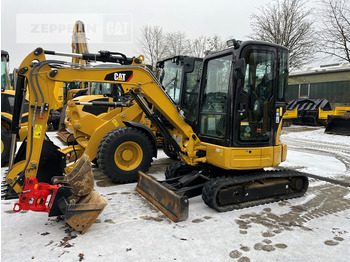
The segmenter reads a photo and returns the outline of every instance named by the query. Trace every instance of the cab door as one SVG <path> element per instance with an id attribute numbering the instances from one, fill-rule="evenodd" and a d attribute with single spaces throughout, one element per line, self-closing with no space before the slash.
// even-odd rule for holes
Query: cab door
<path id="1" fill-rule="evenodd" d="M 250 47 L 245 48 L 247 49 L 243 49 L 241 58 L 244 58 L 246 65 L 245 69 L 244 80 L 237 82 L 236 91 L 236 102 L 234 116 L 234 125 L 233 130 L 236 130 L 233 134 L 234 145 L 239 147 L 260 146 L 268 146 L 273 145 L 274 134 L 275 108 L 276 77 L 276 50 L 267 48 L 265 49 Z"/>

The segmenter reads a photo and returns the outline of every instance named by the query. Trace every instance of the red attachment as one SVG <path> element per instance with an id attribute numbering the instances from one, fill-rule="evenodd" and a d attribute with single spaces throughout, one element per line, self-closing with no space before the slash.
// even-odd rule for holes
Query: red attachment
<path id="1" fill-rule="evenodd" d="M 22 210 L 30 210 L 40 212 L 50 212 L 52 205 L 56 195 L 58 189 L 61 185 L 52 185 L 45 183 L 39 183 L 37 179 L 33 177 L 28 177 L 24 184 L 23 191 L 19 197 L 19 203 L 15 203 L 13 210 L 15 212 L 19 212 Z M 52 194 L 50 201 L 46 207 L 47 198 Z"/>

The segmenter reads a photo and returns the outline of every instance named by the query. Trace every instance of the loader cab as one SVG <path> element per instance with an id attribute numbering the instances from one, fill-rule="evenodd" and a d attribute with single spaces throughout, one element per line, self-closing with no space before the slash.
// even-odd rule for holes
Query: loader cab
<path id="1" fill-rule="evenodd" d="M 191 125 L 194 130 L 197 123 L 198 110 L 200 81 L 201 73 L 201 69 L 203 60 L 202 58 L 183 56 L 176 56 L 164 60 L 157 63 L 157 67 L 161 69 L 159 80 L 167 93 L 183 112 L 187 123 Z"/>
<path id="2" fill-rule="evenodd" d="M 204 59 L 201 86 L 198 120 L 199 137 L 202 141 L 229 147 L 244 147 L 271 146 L 275 145 L 276 135 L 285 106 L 284 97 L 284 91 L 287 84 L 288 72 L 288 49 L 278 45 L 249 41 L 238 44 L 234 47 L 209 55 Z"/>
<path id="3" fill-rule="evenodd" d="M 1 89 L 4 90 L 10 90 L 11 88 L 10 80 L 9 75 L 9 55 L 7 51 L 1 50 Z"/>

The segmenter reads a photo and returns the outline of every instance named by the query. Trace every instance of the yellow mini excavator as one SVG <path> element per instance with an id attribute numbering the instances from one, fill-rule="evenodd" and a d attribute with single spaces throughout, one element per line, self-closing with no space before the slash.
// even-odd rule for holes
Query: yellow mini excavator
<path id="1" fill-rule="evenodd" d="M 86 60 L 116 62 L 120 64 L 113 67 L 88 67 L 72 68 L 70 63 L 57 60 L 47 60 L 46 55 L 70 55 L 38 48 L 23 61 L 19 70 L 19 86 L 23 87 L 28 78 L 30 97 L 30 126 L 25 159 L 15 164 L 6 177 L 6 181 L 11 192 L 19 193 L 23 208 L 31 209 L 30 202 L 24 202 L 29 198 L 23 196 L 35 181 L 31 181 L 36 177 L 46 122 L 47 115 L 52 97 L 51 91 L 56 82 L 82 81 L 101 82 L 120 84 L 124 93 L 129 93 L 148 118 L 178 154 L 181 161 L 166 167 L 166 182 L 159 182 L 141 172 L 136 189 L 165 213 L 174 221 L 186 219 L 188 212 L 188 198 L 201 194 L 205 203 L 219 211 L 226 211 L 301 196 L 305 193 L 308 187 L 308 178 L 304 173 L 285 169 L 277 171 L 264 170 L 264 168 L 277 166 L 286 159 L 287 147 L 279 141 L 282 125 L 282 117 L 285 110 L 284 91 L 287 83 L 288 71 L 288 50 L 281 46 L 268 43 L 251 41 L 243 42 L 232 40 L 232 47 L 222 51 L 209 54 L 204 60 L 198 98 L 191 102 L 197 106 L 196 128 L 194 130 L 179 112 L 177 107 L 150 70 L 142 61 L 141 57 L 135 58 L 127 58 L 119 53 L 105 52 L 97 54 L 80 54 Z M 97 214 L 101 212 L 105 203 L 98 194 L 93 197 L 89 197 L 93 191 L 90 179 L 84 179 L 84 173 L 88 177 L 90 172 L 80 172 L 81 163 L 65 178 L 53 178 L 53 182 L 58 184 L 58 190 L 66 190 L 68 195 L 52 196 L 52 207 L 58 206 L 59 211 L 72 223 L 90 212 Z M 127 126 L 118 128 L 127 143 L 136 139 L 140 143 L 147 138 L 138 126 Z M 136 143 L 130 143 L 134 146 L 111 155 L 112 158 L 130 159 L 140 150 Z M 79 203 L 86 208 L 75 212 L 79 209 Z M 79 179 L 74 179 L 75 174 L 79 174 Z"/>

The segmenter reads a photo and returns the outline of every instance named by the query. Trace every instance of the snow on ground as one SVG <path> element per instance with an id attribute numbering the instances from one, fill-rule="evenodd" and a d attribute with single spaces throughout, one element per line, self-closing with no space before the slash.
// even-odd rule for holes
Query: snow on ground
<path id="1" fill-rule="evenodd" d="M 310 179 L 310 188 L 303 197 L 225 213 L 219 213 L 206 206 L 199 196 L 190 200 L 189 219 L 175 224 L 167 218 L 139 195 L 135 190 L 136 183 L 124 185 L 116 185 L 110 182 L 96 167 L 94 170 L 96 189 L 109 203 L 98 219 L 84 235 L 70 230 L 63 221 L 56 221 L 56 218 L 48 218 L 46 213 L 25 212 L 13 213 L 12 209 L 15 200 L 1 201 L 1 261 L 241 261 L 349 261 L 350 255 L 350 189 L 315 179 Z M 318 142 L 323 141 L 341 146 L 350 144 L 349 137 L 323 135 L 322 129 L 309 129 L 304 132 L 283 131 L 282 137 L 289 146 L 287 161 L 281 165 L 334 179 L 343 179 L 350 175 L 345 161 L 337 155 L 333 156 L 319 151 L 298 151 L 298 147 L 292 145 L 290 141 L 304 139 Z M 159 156 L 148 173 L 162 180 L 165 168 L 171 161 L 159 150 Z M 53 133 L 49 136 L 59 145 Z M 2 168 L 0 172 L 4 175 L 6 168 Z"/>
<path id="2" fill-rule="evenodd" d="M 318 141 L 316 142 L 322 141 L 326 145 L 330 143 L 350 146 L 350 136 L 344 136 L 331 134 L 327 134 L 324 132 L 325 128 L 323 127 L 310 127 L 306 126 L 302 127 L 292 125 L 294 126 L 288 127 L 284 127 L 281 136 L 285 138 L 301 139 L 311 141 Z"/>

